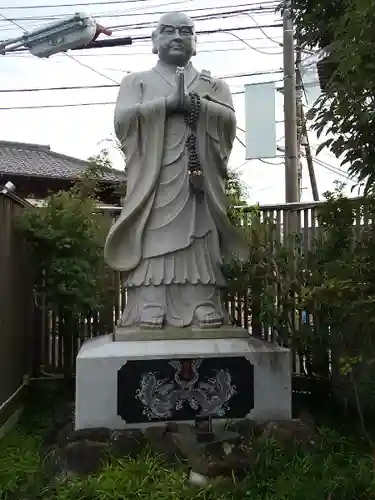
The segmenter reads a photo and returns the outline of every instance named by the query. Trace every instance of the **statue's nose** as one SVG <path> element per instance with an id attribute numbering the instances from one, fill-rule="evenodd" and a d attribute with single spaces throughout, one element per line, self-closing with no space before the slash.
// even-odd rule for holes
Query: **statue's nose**
<path id="1" fill-rule="evenodd" d="M 180 33 L 178 29 L 176 29 L 174 33 L 173 40 L 182 40 L 181 34 Z"/>

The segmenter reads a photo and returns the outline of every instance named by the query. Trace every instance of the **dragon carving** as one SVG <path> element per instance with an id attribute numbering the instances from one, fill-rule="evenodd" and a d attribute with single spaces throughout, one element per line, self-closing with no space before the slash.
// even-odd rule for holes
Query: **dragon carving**
<path id="1" fill-rule="evenodd" d="M 143 412 L 149 419 L 170 419 L 175 411 L 180 411 L 186 404 L 200 416 L 224 416 L 227 410 L 227 405 L 229 401 L 236 392 L 236 388 L 232 383 L 229 371 L 221 369 L 216 371 L 212 376 L 200 381 L 198 370 L 203 360 L 196 359 L 187 361 L 179 361 L 175 360 L 168 362 L 175 370 L 174 378 L 158 378 L 156 372 L 150 372 L 142 376 L 140 387 L 136 393 L 136 398 L 141 401 L 144 407 Z"/>

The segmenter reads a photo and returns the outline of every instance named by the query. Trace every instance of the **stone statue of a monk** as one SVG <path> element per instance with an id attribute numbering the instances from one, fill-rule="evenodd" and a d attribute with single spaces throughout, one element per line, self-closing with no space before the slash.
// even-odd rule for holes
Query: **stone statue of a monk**
<path id="1" fill-rule="evenodd" d="M 221 268 L 223 255 L 236 253 L 240 258 L 245 249 L 238 234 L 227 218 L 227 208 L 224 187 L 227 165 L 236 132 L 236 121 L 230 90 L 224 81 L 212 78 L 207 70 L 200 73 L 192 66 L 190 59 L 196 52 L 196 34 L 192 20 L 183 13 L 170 13 L 162 16 L 156 29 L 152 34 L 153 52 L 160 57 L 154 69 L 129 75 L 122 81 L 115 109 L 115 131 L 125 154 L 128 177 L 127 192 L 121 215 L 109 231 L 105 247 L 105 259 L 112 268 L 125 272 L 128 299 L 119 325 L 161 328 L 165 326 L 180 327 L 217 328 L 228 322 L 219 291 L 226 285 Z"/>

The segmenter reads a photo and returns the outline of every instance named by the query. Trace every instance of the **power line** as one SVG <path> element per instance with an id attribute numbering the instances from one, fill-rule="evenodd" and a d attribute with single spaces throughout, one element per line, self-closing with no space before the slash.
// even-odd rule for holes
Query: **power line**
<path id="1" fill-rule="evenodd" d="M 269 29 L 282 27 L 282 23 L 276 23 L 272 24 L 265 24 L 258 26 L 247 26 L 239 27 L 227 28 L 211 30 L 205 30 L 197 31 L 197 34 L 206 34 L 225 33 L 229 31 L 239 31 L 250 30 L 259 29 L 260 27 L 265 28 L 269 28 Z M 137 37 L 139 38 L 135 38 L 135 40 L 148 39 L 151 37 Z"/>
<path id="2" fill-rule="evenodd" d="M 75 90 L 107 88 L 118 88 L 119 84 L 118 83 L 114 84 L 89 85 L 86 86 L 84 85 L 71 86 L 59 87 L 35 88 L 29 88 L 7 89 L 0 89 L 0 93 L 20 93 L 27 92 L 50 91 L 56 91 L 71 90 Z"/>
<path id="3" fill-rule="evenodd" d="M 5 107 L 0 107 L 0 111 L 10 111 L 23 110 L 40 109 L 67 108 L 71 107 L 92 106 L 109 105 L 113 105 L 117 102 L 113 101 L 108 101 L 104 102 L 100 102 L 78 103 L 59 104 L 43 105 L 31 105 L 27 106 Z M 231 93 L 232 96 L 244 94 L 244 91 L 240 91 L 236 92 Z"/>
<path id="4" fill-rule="evenodd" d="M 245 148 L 246 148 L 246 146 L 244 142 L 237 136 L 239 135 L 236 135 L 236 138 L 239 143 Z"/>
<path id="5" fill-rule="evenodd" d="M 350 177 L 349 177 L 338 169 L 338 168 L 334 166 L 315 157 L 314 157 L 312 161 L 320 166 L 321 166 L 327 170 L 340 176 L 346 179 L 347 180 L 351 181 Z M 306 158 L 306 154 L 300 151 L 300 155 Z M 285 149 L 280 147 L 276 148 L 281 151 L 285 151 Z"/>
<path id="6" fill-rule="evenodd" d="M 0 23 L 2 21 L 10 22 L 23 31 L 25 31 L 20 25 L 13 21 L 9 21 L 9 19 L 0 12 L 0 14 L 1 18 L 4 18 L 2 19 L 0 19 Z"/>
<path id="7" fill-rule="evenodd" d="M 138 55 L 152 55 L 151 51 L 145 52 L 129 52 L 128 50 L 130 46 L 126 46 L 126 51 L 113 53 L 114 52 L 108 52 L 92 53 L 92 49 L 89 50 L 90 53 L 82 53 L 80 52 L 78 56 L 74 56 L 79 58 L 86 57 L 126 57 Z M 234 47 L 236 48 L 214 49 L 199 49 L 199 54 L 204 53 L 237 51 L 242 50 L 249 50 L 245 47 Z M 238 40 L 228 39 L 223 40 L 207 41 L 199 41 L 199 48 L 206 44 L 219 44 L 238 43 Z M 6 57 L 21 58 L 28 58 L 35 57 L 28 53 L 8 53 Z M 149 43 L 145 41 L 140 43 L 132 44 L 131 47 L 139 48 L 144 47 L 149 49 Z M 255 37 L 251 38 L 243 38 L 242 40 L 251 41 L 264 40 L 264 37 Z M 250 49 L 265 49 L 272 48 L 267 45 L 257 47 L 247 47 Z M 53 57 L 62 57 L 63 54 L 56 53 Z M 82 48 L 82 51 L 87 49 Z"/>
<path id="8" fill-rule="evenodd" d="M 93 105 L 99 105 L 114 104 L 114 102 L 98 102 L 96 103 L 77 103 L 58 105 L 25 106 L 23 106 L 0 108 L 1 110 L 32 109 L 54 108 L 59 107 L 71 107 Z M 74 57 L 70 56 L 73 60 L 85 67 L 95 72 L 101 76 L 107 78 L 116 84 L 112 86 L 118 86 L 118 83 L 114 80 L 99 72 L 93 68 L 84 64 L 79 61 L 77 61 Z M 215 30 L 208 30 L 202 31 L 199 33 L 209 34 L 213 33 L 226 32 L 226 30 L 217 29 Z M 225 78 L 233 78 L 249 76 L 249 74 L 243 74 L 241 75 L 231 75 Z M 8 20 L 24 31 L 26 30 L 18 25 L 11 19 L 6 18 L 3 14 L 1 14 L 3 18 Z M 237 29 L 255 29 L 259 26 L 253 26 L 248 28 L 244 27 L 233 28 L 233 30 Z M 48 89 L 27 89 L 30 91 L 39 91 L 46 90 Z M 151 37 L 138 37 L 138 39 L 148 39 Z M 273 24 L 264 26 L 275 27 L 277 26 Z M 244 92 L 237 92 L 232 95 L 241 94 Z M 22 91 L 28 91 L 25 89 L 19 89 Z M 57 90 L 64 90 L 62 89 L 54 88 Z M 91 88 L 98 88 L 92 86 Z M 109 88 L 109 85 L 105 86 Z M 89 88 L 87 85 L 86 88 Z"/>
<path id="9" fill-rule="evenodd" d="M 247 9 L 225 12 L 217 12 L 217 8 L 215 12 L 195 16 L 191 16 L 194 21 L 205 21 L 211 19 L 217 19 L 221 18 L 225 19 L 231 17 L 242 17 L 251 12 L 258 15 L 270 14 L 274 11 L 260 11 L 251 9 Z M 124 24 L 117 24 L 112 26 L 108 25 L 108 28 L 110 28 L 117 32 L 118 31 L 134 29 L 146 29 L 156 27 L 157 19 L 147 21 L 134 23 L 130 23 L 130 20 Z M 109 19 L 121 17 L 147 16 L 150 18 L 157 14 L 163 14 L 163 12 L 150 12 L 128 11 L 129 15 L 123 13 L 114 15 L 110 14 L 107 15 L 102 13 L 92 17 L 102 19 L 102 23 L 107 25 Z M 47 19 L 29 18 L 7 18 L 7 22 L 17 21 L 21 21 L 26 25 L 29 30 L 36 29 Z M 2 27 L 2 32 L 9 31 L 14 31 L 14 28 L 7 26 Z M 169 6 L 173 5 L 179 5 L 185 2 L 172 2 L 168 4 L 159 4 Z M 50 20 L 57 20 L 60 18 L 52 18 Z M 0 23 L 6 21 L 0 19 Z M 202 11 L 206 9 L 198 9 Z M 207 9 L 205 10 L 211 10 L 212 8 Z M 189 2 L 190 0 L 183 0 Z"/>
<path id="10" fill-rule="evenodd" d="M 6 6 L 0 8 L 3 10 L 15 10 L 30 9 L 53 8 L 70 7 L 87 6 L 118 4 L 139 3 L 151 0 L 108 0 L 103 2 L 94 2 L 76 3 L 78 2 L 67 4 L 49 5 L 41 4 L 37 5 L 11 6 Z M 261 3 L 264 4 L 278 4 L 273 0 L 266 0 Z M 152 5 L 149 7 L 152 8 Z"/>
<path id="11" fill-rule="evenodd" d="M 114 84 L 119 85 L 119 82 L 101 72 L 94 68 L 78 60 L 73 56 L 67 53 L 63 53 L 64 55 L 72 60 L 81 66 L 91 71 L 108 80 L 114 82 Z"/>
<path id="12" fill-rule="evenodd" d="M 314 158 L 313 161 L 320 166 L 331 172 L 344 178 L 349 181 L 353 182 L 348 175 L 342 172 L 336 167 L 320 160 L 321 159 Z"/>
<path id="13" fill-rule="evenodd" d="M 237 14 L 246 15 L 250 12 L 259 15 L 269 14 L 273 13 L 273 9 L 265 7 L 250 7 L 248 3 L 244 4 L 240 4 L 223 6 L 211 7 L 195 8 L 187 9 L 187 13 L 190 15 L 191 12 L 205 11 L 214 11 L 210 14 L 201 14 L 196 17 L 203 17 L 208 15 L 217 16 L 228 14 Z M 135 14 L 137 17 L 142 16 L 148 16 L 161 15 L 165 12 L 156 11 L 150 12 L 134 12 L 129 10 L 128 13 L 124 13 L 114 16 L 103 16 L 101 13 L 100 17 L 133 17 Z M 232 9 L 226 12 L 220 11 L 217 9 L 228 9 L 229 7 Z M 149 21 L 143 23 L 151 24 L 155 24 L 155 21 Z"/>
<path id="14" fill-rule="evenodd" d="M 105 11 L 91 14 L 92 17 L 110 18 L 115 17 L 122 16 L 126 14 L 133 15 L 143 15 L 147 14 L 152 15 L 152 13 L 143 13 L 143 9 L 148 9 L 152 8 L 147 6 L 145 7 L 141 7 L 130 9 L 118 11 Z M 21 20 L 29 23 L 31 21 L 33 22 L 32 26 L 39 26 L 41 21 L 54 20 L 59 19 L 63 17 L 67 17 L 72 15 L 71 11 L 70 13 L 61 13 L 56 15 L 50 16 L 42 16 L 15 18 L 7 18 L 11 20 Z M 181 1 L 176 1 L 154 5 L 151 7 L 168 7 L 171 5 L 178 5 L 191 2 L 194 0 L 183 0 Z M 6 28 L 2 28 L 2 30 L 8 29 L 8 30 L 13 28 L 8 27 Z"/>
<path id="15" fill-rule="evenodd" d="M 251 14 L 247 13 L 245 14 L 252 19 L 255 24 L 257 25 L 264 36 L 266 38 L 272 42 L 278 45 L 279 47 L 283 47 L 283 43 L 279 42 L 278 42 L 273 38 L 272 38 L 260 27 L 258 22 L 256 20 Z"/>
<path id="16" fill-rule="evenodd" d="M 219 40 L 200 40 L 199 42 L 199 46 L 201 46 L 207 44 L 238 44 L 240 40 L 236 39 L 233 39 L 233 35 L 232 33 L 232 38 L 222 38 Z M 254 36 L 252 37 L 241 37 L 242 41 L 251 42 L 264 41 L 264 37 L 263 36 L 257 37 L 258 36 Z M 134 44 L 133 42 L 132 47 L 149 47 L 149 43 L 145 41 L 141 41 L 139 42 Z M 282 36 L 275 36 L 275 38 L 282 38 Z M 111 55 L 113 54 L 108 54 Z"/>
<path id="17" fill-rule="evenodd" d="M 316 158 L 313 158 L 313 161 L 327 170 L 340 176 L 346 179 L 347 180 L 351 181 L 350 177 L 349 177 L 342 172 L 336 167 Z M 258 160 L 262 162 L 273 166 L 274 165 L 280 165 L 284 163 L 285 162 L 279 163 L 275 163 L 269 162 L 260 158 Z M 245 145 L 243 141 L 237 136 L 236 137 L 236 138 L 240 144 L 244 147 L 246 146 Z M 241 132 L 245 132 L 245 130 L 237 125 L 237 129 L 241 131 Z M 277 149 L 283 152 L 284 148 L 282 148 L 278 147 Z M 301 156 L 305 157 L 306 155 L 305 154 L 301 152 Z M 277 142 L 282 139 L 281 137 Z"/>
<path id="18" fill-rule="evenodd" d="M 267 52 L 260 49 L 251 45 L 246 41 L 239 36 L 234 33 L 232 33 L 229 31 L 227 31 L 227 32 L 240 41 L 245 44 L 248 48 L 264 55 L 280 55 L 283 53 L 281 52 Z"/>
<path id="19" fill-rule="evenodd" d="M 13 111 L 20 110 L 43 109 L 66 108 L 74 107 L 95 106 L 107 105 L 111 105 L 115 104 L 115 101 L 110 101 L 106 102 L 101 102 L 79 103 L 64 104 L 46 105 L 32 105 L 28 106 L 6 107 L 0 107 L 0 111 Z"/>
<path id="20" fill-rule="evenodd" d="M 127 32 L 130 30 L 138 30 L 151 29 L 156 26 L 156 20 L 142 23 L 110 25 L 111 26 L 107 26 L 114 31 L 121 31 L 126 30 Z M 214 14 L 208 14 L 196 16 L 190 16 L 195 21 L 205 21 L 215 19 L 227 19 L 231 17 L 240 17 L 246 14 L 245 12 L 239 11 L 234 11 L 232 12 L 225 12 Z M 245 27 L 226 28 L 232 30 L 230 31 L 241 29 L 259 29 L 259 26 L 249 26 Z M 274 23 L 274 24 L 259 25 L 263 28 L 267 28 L 280 27 L 283 25 Z M 223 29 L 221 31 L 225 33 L 226 29 Z M 198 33 L 205 33 L 205 31 L 197 32 Z M 208 32 L 211 33 L 210 29 Z"/>
<path id="21" fill-rule="evenodd" d="M 245 4 L 240 4 L 224 6 L 210 7 L 187 9 L 187 12 L 208 11 L 223 9 L 230 7 L 234 8 L 247 7 L 246 9 L 236 11 L 236 10 L 229 12 L 236 13 L 234 12 L 243 13 L 250 11 L 259 12 L 268 11 L 272 12 L 274 9 L 267 7 L 249 7 L 249 3 Z M 92 17 L 113 18 L 137 16 L 151 16 L 164 14 L 166 11 L 140 12 L 136 9 L 130 9 L 127 11 L 107 15 L 104 13 L 100 13 L 92 14 Z M 49 21 L 56 20 L 73 14 L 71 13 L 64 13 L 66 14 L 61 14 L 49 16 L 38 16 L 8 17 L 7 20 L 11 22 L 14 21 Z M 158 4 L 160 5 L 149 6 L 150 9 L 160 6 L 169 5 L 167 4 Z M 172 5 L 177 5 L 182 2 L 172 2 Z M 218 16 L 223 13 L 217 12 Z"/>
<path id="22" fill-rule="evenodd" d="M 0 93 L 19 93 L 28 92 L 51 91 L 76 90 L 90 89 L 109 88 L 118 88 L 120 84 L 116 82 L 113 84 L 85 85 L 69 86 L 56 87 L 38 88 L 28 88 L 6 89 L 0 89 Z M 218 78 L 225 79 L 240 78 L 244 77 L 270 75 L 280 73 L 283 71 L 280 68 L 275 70 L 263 71 L 258 72 L 237 74 L 223 76 Z"/>
<path id="23" fill-rule="evenodd" d="M 275 162 L 267 161 L 263 159 L 259 158 L 258 160 L 263 163 L 269 165 L 274 166 L 283 165 L 284 163 L 284 161 L 280 162 L 276 162 L 275 164 Z"/>
<path id="24" fill-rule="evenodd" d="M 122 57 L 145 56 L 153 56 L 150 50 L 148 51 L 130 52 L 116 53 L 94 54 L 80 54 L 74 57 L 82 58 L 83 57 Z M 199 49 L 199 54 L 215 53 L 222 52 L 234 52 L 254 50 L 257 51 L 265 49 L 272 49 L 268 46 L 261 46 L 256 48 L 244 47 L 239 47 L 215 49 Z M 25 58 L 29 59 L 33 56 L 30 54 L 18 54 L 13 56 L 11 55 L 7 57 L 12 57 Z M 270 52 L 263 52 L 267 55 L 277 55 L 276 53 Z M 55 57 L 60 55 L 59 54 L 55 54 Z M 120 71 L 117 68 L 116 71 Z"/>
<path id="25" fill-rule="evenodd" d="M 212 30 L 202 30 L 195 32 L 198 34 L 203 34 L 208 35 L 212 34 L 225 33 L 229 31 L 244 31 L 248 30 L 259 29 L 258 26 L 244 26 L 242 27 L 237 27 L 222 29 L 221 28 Z M 150 40 L 152 36 L 148 35 L 142 35 L 144 36 L 138 36 L 132 37 L 132 41 Z M 276 23 L 274 24 L 270 24 L 262 25 L 262 28 L 277 28 L 283 25 L 280 23 Z M 13 50 L 13 54 L 18 53 L 26 52 L 29 50 L 26 48 L 21 48 L 14 51 Z M 84 48 L 81 49 L 84 50 Z"/>
<path id="26" fill-rule="evenodd" d="M 135 3 L 139 3 L 144 2 L 150 0 L 107 0 L 109 1 L 102 2 L 76 3 L 52 5 L 40 5 L 6 6 L 0 8 L 3 10 L 11 10 L 32 9 L 50 8 L 73 7 L 82 6 L 105 5 L 114 4 Z"/>
<path id="27" fill-rule="evenodd" d="M 214 12 L 195 16 L 191 16 L 194 21 L 203 21 L 213 19 L 223 19 L 231 17 L 239 17 L 253 10 L 248 8 L 247 9 L 226 11 Z M 154 27 L 157 21 L 149 21 L 147 22 L 140 22 L 132 24 L 127 23 L 110 26 L 108 27 L 117 32 L 126 30 L 128 34 L 132 30 L 143 30 Z M 27 22 L 27 18 L 12 18 L 2 15 L 3 19 L 0 19 L 0 22 L 7 22 L 11 23 L 24 31 L 24 29 L 19 26 L 16 21 L 22 20 L 25 24 Z M 155 14 L 163 14 L 164 11 L 160 12 L 135 13 L 127 15 L 128 17 L 132 15 L 146 15 L 149 17 Z M 202 11 L 207 10 L 211 11 L 213 7 L 209 8 L 192 9 L 189 11 Z M 33 27 L 27 26 L 28 29 L 34 29 L 40 26 L 39 23 Z M 118 14 L 115 16 L 109 16 L 118 18 L 126 14 Z M 248 4 L 238 4 L 237 7 L 248 6 Z M 251 29 L 256 29 L 258 26 L 252 26 Z M 1 31 L 5 31 L 4 27 Z M 226 8 L 223 6 L 219 8 Z"/>

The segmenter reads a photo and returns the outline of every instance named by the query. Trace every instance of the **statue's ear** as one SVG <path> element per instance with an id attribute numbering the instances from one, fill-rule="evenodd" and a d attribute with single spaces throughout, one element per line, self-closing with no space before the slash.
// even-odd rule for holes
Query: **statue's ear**
<path id="1" fill-rule="evenodd" d="M 197 52 L 196 46 L 197 44 L 197 36 L 195 33 L 194 40 L 194 47 L 193 51 L 192 56 L 196 56 Z"/>
<path id="2" fill-rule="evenodd" d="M 152 53 L 154 54 L 158 54 L 158 50 L 156 42 L 157 33 L 156 30 L 152 32 Z"/>

